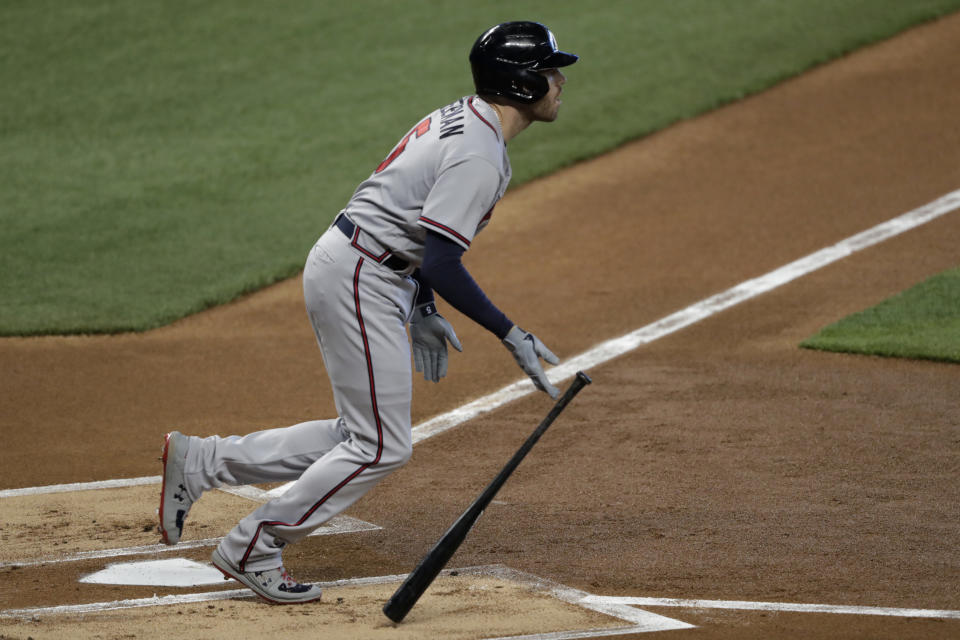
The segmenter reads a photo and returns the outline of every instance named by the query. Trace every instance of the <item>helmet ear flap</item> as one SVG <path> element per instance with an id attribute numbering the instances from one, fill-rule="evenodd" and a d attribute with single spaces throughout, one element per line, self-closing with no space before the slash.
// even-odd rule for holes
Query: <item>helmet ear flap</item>
<path id="1" fill-rule="evenodd" d="M 475 68 L 474 73 L 475 85 L 479 94 L 501 96 L 525 104 L 532 104 L 548 93 L 549 87 L 548 80 L 536 71 L 524 69 L 500 69 L 493 67 Z"/>
<path id="2" fill-rule="evenodd" d="M 535 102 L 539 100 L 549 92 L 549 83 L 545 77 L 536 71 L 530 70 L 523 70 L 515 74 L 513 84 L 515 88 L 515 95 L 523 95 L 524 99 L 519 99 L 520 102 L 527 104 Z"/>

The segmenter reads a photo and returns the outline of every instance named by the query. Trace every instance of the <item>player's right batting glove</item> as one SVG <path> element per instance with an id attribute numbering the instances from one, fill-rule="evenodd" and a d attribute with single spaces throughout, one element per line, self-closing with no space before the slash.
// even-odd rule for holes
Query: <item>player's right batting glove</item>
<path id="1" fill-rule="evenodd" d="M 555 355 L 534 335 L 514 325 L 502 341 L 507 348 L 511 351 L 519 366 L 531 379 L 536 388 L 547 393 L 553 398 L 557 398 L 560 392 L 558 388 L 551 385 L 539 361 L 539 357 L 551 364 L 559 364 L 559 358 Z"/>
<path id="2" fill-rule="evenodd" d="M 425 380 L 437 382 L 446 375 L 448 366 L 447 340 L 459 351 L 462 351 L 462 346 L 449 322 L 438 313 L 433 301 L 416 306 L 410 322 L 410 329 L 415 368 L 417 372 L 423 372 Z"/>

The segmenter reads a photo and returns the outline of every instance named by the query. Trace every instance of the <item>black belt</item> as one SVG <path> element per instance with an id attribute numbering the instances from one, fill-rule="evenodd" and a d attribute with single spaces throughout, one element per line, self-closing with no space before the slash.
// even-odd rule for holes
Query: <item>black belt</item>
<path id="1" fill-rule="evenodd" d="M 355 240 L 354 235 L 357 227 L 345 215 L 340 215 L 334 222 L 335 226 L 343 232 L 350 240 L 352 246 L 360 251 L 372 260 L 389 268 L 395 271 L 404 271 L 409 268 L 410 263 L 392 254 L 388 251 L 380 256 L 378 256 L 358 245 Z"/>

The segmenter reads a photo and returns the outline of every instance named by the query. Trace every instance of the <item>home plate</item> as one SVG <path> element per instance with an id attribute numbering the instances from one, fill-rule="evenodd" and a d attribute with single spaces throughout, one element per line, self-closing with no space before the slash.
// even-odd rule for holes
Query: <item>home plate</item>
<path id="1" fill-rule="evenodd" d="M 184 587 L 218 584 L 224 583 L 224 575 L 210 564 L 203 564 L 182 558 L 126 563 L 118 563 L 110 564 L 104 569 L 82 577 L 79 582 L 97 584 Z"/>

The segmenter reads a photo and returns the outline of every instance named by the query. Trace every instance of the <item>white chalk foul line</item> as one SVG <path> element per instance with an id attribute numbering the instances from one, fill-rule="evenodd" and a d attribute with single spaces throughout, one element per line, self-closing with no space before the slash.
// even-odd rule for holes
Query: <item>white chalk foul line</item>
<path id="1" fill-rule="evenodd" d="M 870 247 L 960 208 L 960 190 L 955 190 L 938 199 L 761 276 L 744 282 L 730 289 L 710 297 L 623 336 L 606 341 L 550 369 L 547 374 L 552 383 L 558 384 L 574 376 L 576 372 L 600 365 L 650 342 L 659 339 L 735 305 L 767 292 L 861 250 Z M 416 444 L 536 391 L 533 384 L 525 378 L 458 408 L 413 427 L 413 440 Z M 39 494 L 160 483 L 159 475 L 145 478 L 6 490 L 0 491 L 0 498 Z M 289 487 L 289 483 L 267 492 L 251 487 L 246 495 L 238 487 L 233 492 L 259 500 L 280 496 Z"/>
<path id="2" fill-rule="evenodd" d="M 573 358 L 549 370 L 547 374 L 552 383 L 557 384 L 571 378 L 579 371 L 603 364 L 640 346 L 661 338 L 742 302 L 767 292 L 852 254 L 935 219 L 960 207 L 960 190 L 956 190 L 930 203 L 878 225 L 759 277 L 749 280 L 618 338 L 608 340 Z M 524 379 L 448 413 L 436 417 L 414 428 L 414 443 L 426 439 L 535 391 L 533 385 L 528 379 Z"/>
<path id="3" fill-rule="evenodd" d="M 558 384 L 571 378 L 579 371 L 598 366 L 639 347 L 668 335 L 747 300 L 767 292 L 852 254 L 935 219 L 960 207 L 960 190 L 956 190 L 928 204 L 894 218 L 759 277 L 744 282 L 730 289 L 710 297 L 623 336 L 606 341 L 546 371 L 552 384 Z M 535 388 L 528 377 L 508 385 L 495 392 L 415 426 L 412 431 L 414 444 L 453 428 L 482 415 L 493 411 L 510 402 L 535 392 Z M 266 493 L 270 498 L 282 495 L 290 485 L 286 484 Z"/>
<path id="4" fill-rule="evenodd" d="M 950 619 L 960 619 L 960 610 L 946 610 L 839 605 L 736 601 L 681 599 L 642 597 L 611 597 L 590 595 L 586 598 L 587 602 L 598 604 L 612 604 L 653 607 L 675 607 L 697 609 L 719 609 L 839 614 L 919 618 Z"/>

